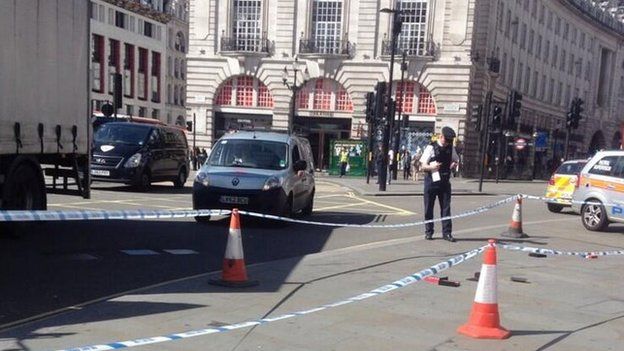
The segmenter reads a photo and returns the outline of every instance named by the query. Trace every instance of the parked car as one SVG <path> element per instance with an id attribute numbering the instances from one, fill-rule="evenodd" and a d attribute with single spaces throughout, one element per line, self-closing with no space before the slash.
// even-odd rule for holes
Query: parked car
<path id="1" fill-rule="evenodd" d="M 177 188 L 183 187 L 189 174 L 189 151 L 185 132 L 180 128 L 157 124 L 148 124 L 121 122 L 111 122 L 102 125 L 94 134 L 94 145 L 91 160 L 91 171 L 92 179 L 97 181 L 116 182 L 130 184 L 143 191 L 149 190 L 152 182 L 167 181 L 172 181 Z"/>
<path id="2" fill-rule="evenodd" d="M 555 213 L 560 212 L 563 208 L 571 206 L 573 193 L 578 188 L 578 177 L 583 167 L 587 162 L 587 160 L 571 160 L 562 163 L 552 175 L 547 186 L 545 197 L 551 199 L 547 204 L 548 210 Z"/>
<path id="3" fill-rule="evenodd" d="M 297 136 L 268 132 L 239 132 L 225 135 L 215 143 L 208 160 L 200 169 L 195 179 L 193 187 L 193 208 L 198 209 L 227 209 L 236 208 L 289 217 L 297 213 L 307 215 L 312 214 L 315 190 L 314 169 L 312 152 L 308 140 Z M 208 217 L 196 217 L 197 222 L 206 221 Z"/>
<path id="4" fill-rule="evenodd" d="M 616 150 L 614 151 L 601 151 L 589 160 L 580 173 L 578 190 L 574 193 L 572 207 L 576 212 L 580 212 L 582 223 L 586 229 L 593 231 L 602 231 L 612 222 L 624 223 L 624 150 Z"/>

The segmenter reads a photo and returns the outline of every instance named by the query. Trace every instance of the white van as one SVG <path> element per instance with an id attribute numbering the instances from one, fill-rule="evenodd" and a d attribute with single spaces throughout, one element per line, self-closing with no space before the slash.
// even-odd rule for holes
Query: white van
<path id="1" fill-rule="evenodd" d="M 209 158 L 197 174 L 193 187 L 193 209 L 228 209 L 235 208 L 288 217 L 298 213 L 309 215 L 313 210 L 315 189 L 313 155 L 308 140 L 297 136 L 270 132 L 257 132 L 252 131 L 226 134 L 214 144 Z M 207 221 L 208 217 L 197 217 L 196 221 Z"/>

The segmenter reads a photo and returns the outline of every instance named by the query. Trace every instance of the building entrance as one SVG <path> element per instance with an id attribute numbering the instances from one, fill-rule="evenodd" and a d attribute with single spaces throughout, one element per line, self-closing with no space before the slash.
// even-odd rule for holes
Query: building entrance
<path id="1" fill-rule="evenodd" d="M 339 139 L 347 139 L 350 137 L 351 125 L 351 119 L 341 118 L 324 118 L 296 116 L 294 122 L 294 129 L 295 133 L 307 138 L 310 142 L 314 158 L 315 168 L 323 170 L 328 169 L 330 158 L 330 144 L 332 140 Z"/>

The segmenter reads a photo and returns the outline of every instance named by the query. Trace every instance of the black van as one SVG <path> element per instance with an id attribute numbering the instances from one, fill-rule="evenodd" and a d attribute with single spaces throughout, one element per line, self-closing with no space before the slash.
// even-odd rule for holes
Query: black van
<path id="1" fill-rule="evenodd" d="M 131 184 L 140 190 L 148 190 L 152 182 L 167 181 L 173 181 L 175 187 L 180 188 L 184 186 L 189 173 L 189 151 L 185 132 L 179 128 L 162 125 L 156 125 L 122 122 L 112 122 L 101 125 L 94 134 L 94 142 L 91 160 L 91 175 L 93 180 Z"/>

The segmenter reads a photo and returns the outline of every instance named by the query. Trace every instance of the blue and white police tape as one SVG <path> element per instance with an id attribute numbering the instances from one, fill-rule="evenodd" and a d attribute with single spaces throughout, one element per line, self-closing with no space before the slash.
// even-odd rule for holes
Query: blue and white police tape
<path id="1" fill-rule="evenodd" d="M 306 315 L 363 300 L 384 294 L 397 289 L 402 288 L 420 281 L 429 276 L 439 273 L 473 258 L 483 252 L 487 245 L 456 256 L 413 274 L 365 293 L 337 302 L 323 305 L 318 307 L 277 316 L 247 321 L 243 322 L 219 327 L 199 329 L 167 335 L 101 344 L 58 350 L 59 351 L 96 351 L 115 350 L 166 342 L 225 332 L 255 326 Z"/>
<path id="2" fill-rule="evenodd" d="M 517 251 L 533 253 L 549 255 L 579 256 L 581 257 L 596 256 L 607 256 L 624 255 L 624 250 L 597 251 L 584 251 L 580 252 L 570 251 L 566 251 L 544 248 L 538 248 L 507 244 L 499 242 L 497 246 L 504 249 L 512 251 Z"/>
<path id="3" fill-rule="evenodd" d="M 548 203 L 564 205 L 577 204 L 582 205 L 586 204 L 591 205 L 596 205 L 600 206 L 601 205 L 607 207 L 613 207 L 622 208 L 623 204 L 611 203 L 605 203 L 594 201 L 587 201 L 569 200 L 565 200 L 553 198 L 549 198 L 541 196 L 537 196 L 524 194 L 518 194 L 518 196 L 524 199 L 543 201 Z"/>
<path id="4" fill-rule="evenodd" d="M 125 220 L 148 219 L 163 219 L 182 218 L 226 215 L 230 214 L 231 210 L 100 210 L 46 211 L 38 210 L 36 211 L 0 211 L 0 222 L 31 221 L 70 221 L 93 220 Z"/>
<path id="5" fill-rule="evenodd" d="M 341 227 L 374 228 L 401 228 L 417 226 L 429 223 L 440 222 L 445 220 L 461 218 L 476 215 L 515 201 L 519 195 L 516 195 L 484 206 L 455 215 L 438 218 L 430 220 L 412 222 L 395 224 L 362 224 L 340 223 L 335 223 L 311 221 L 291 218 L 253 212 L 240 210 L 239 214 L 262 218 L 289 222 L 322 226 Z"/>

